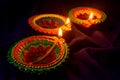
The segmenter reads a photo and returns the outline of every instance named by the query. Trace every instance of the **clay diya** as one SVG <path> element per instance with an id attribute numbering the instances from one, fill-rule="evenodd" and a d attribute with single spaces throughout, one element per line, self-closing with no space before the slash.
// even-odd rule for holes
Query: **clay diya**
<path id="1" fill-rule="evenodd" d="M 45 34 L 53 35 L 57 35 L 58 33 L 58 29 L 61 28 L 62 28 L 64 34 L 65 31 L 71 30 L 71 26 L 70 22 L 66 23 L 67 22 L 67 18 L 64 16 L 57 14 L 38 14 L 40 15 L 35 15 L 29 18 L 28 23 L 29 21 L 30 26 L 37 31 Z"/>
<path id="2" fill-rule="evenodd" d="M 106 15 L 103 11 L 93 8 L 89 7 L 76 7 L 78 8 L 74 8 L 70 10 L 68 14 L 71 21 L 74 23 L 86 28 L 90 28 L 91 26 L 105 21 L 107 16 Z"/>
<path id="3" fill-rule="evenodd" d="M 32 36 L 27 38 L 26 38 L 22 40 L 21 40 L 11 47 L 8 53 L 8 61 L 15 66 L 20 70 L 26 72 L 33 73 L 42 74 L 54 69 L 59 66 L 62 65 L 62 64 L 67 58 L 69 52 L 68 51 L 68 47 L 63 38 L 60 38 L 52 36 Z M 56 45 L 54 49 L 49 53 L 51 54 L 46 55 L 46 54 L 50 49 L 54 43 L 54 40 L 55 42 L 57 38 L 58 42 L 57 40 Z M 47 56 L 44 56 L 45 55 Z"/>

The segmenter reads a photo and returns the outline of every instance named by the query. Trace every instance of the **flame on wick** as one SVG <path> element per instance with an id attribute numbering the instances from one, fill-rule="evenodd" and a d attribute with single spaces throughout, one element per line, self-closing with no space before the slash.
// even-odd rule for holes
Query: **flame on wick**
<path id="1" fill-rule="evenodd" d="M 58 37 L 62 37 L 62 30 L 63 29 L 59 28 L 58 35 Z"/>
<path id="2" fill-rule="evenodd" d="M 91 12 L 89 16 L 89 20 L 92 19 L 93 19 L 93 13 Z"/>
<path id="3" fill-rule="evenodd" d="M 66 24 L 70 23 L 70 19 L 68 18 L 67 17 Z"/>

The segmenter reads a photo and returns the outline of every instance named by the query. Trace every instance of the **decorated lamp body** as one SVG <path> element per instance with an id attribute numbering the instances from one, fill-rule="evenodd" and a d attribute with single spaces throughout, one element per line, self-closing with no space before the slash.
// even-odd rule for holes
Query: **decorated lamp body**
<path id="1" fill-rule="evenodd" d="M 47 72 L 53 69 L 54 69 L 59 66 L 63 64 L 62 63 L 66 60 L 64 59 L 67 59 L 68 53 L 68 47 L 64 40 L 65 39 L 60 38 L 60 39 L 59 41 L 57 37 L 49 36 L 33 36 L 26 38 L 18 42 L 14 45 L 11 48 L 8 53 L 8 61 L 12 64 L 17 67 L 22 71 L 32 73 L 42 74 Z M 49 50 L 54 43 L 54 41 L 57 39 L 58 40 L 55 47 L 51 52 L 51 53 L 41 60 L 40 60 L 35 63 L 34 63 L 38 58 L 42 58 Z"/>
<path id="2" fill-rule="evenodd" d="M 66 24 L 66 22 L 67 18 L 61 15 L 55 14 L 41 14 L 39 15 L 35 15 L 31 17 L 30 17 L 28 21 L 31 27 L 37 31 L 45 34 L 53 35 L 57 35 L 59 27 L 60 28 L 62 28 L 63 32 L 63 33 L 67 31 L 71 30 L 71 24 L 69 23 L 70 24 Z"/>
<path id="3" fill-rule="evenodd" d="M 77 24 L 81 26 L 86 28 L 90 28 L 93 24 L 97 24 L 103 22 L 106 18 L 107 17 L 105 13 L 102 11 L 94 8 L 88 7 L 78 7 L 71 9 L 68 14 L 70 19 L 72 22 Z"/>

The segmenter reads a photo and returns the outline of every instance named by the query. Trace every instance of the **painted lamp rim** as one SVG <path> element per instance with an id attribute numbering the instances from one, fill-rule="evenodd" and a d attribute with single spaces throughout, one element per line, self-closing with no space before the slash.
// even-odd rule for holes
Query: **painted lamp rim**
<path id="1" fill-rule="evenodd" d="M 100 18 L 96 19 L 95 19 L 93 24 L 95 24 L 103 22 L 106 20 L 107 16 L 108 15 L 104 14 L 106 13 L 101 10 L 91 7 L 78 7 L 71 9 L 68 13 L 68 15 L 70 19 L 73 23 L 75 23 L 79 25 L 83 25 L 88 21 L 86 20 L 79 19 L 75 16 L 78 15 L 80 13 L 88 12 L 89 13 L 92 11 L 92 12 L 96 13 L 94 14 Z M 90 11 L 90 10 L 91 10 L 91 11 Z"/>
<path id="2" fill-rule="evenodd" d="M 42 33 L 52 35 L 58 35 L 58 31 L 60 27 L 62 28 L 63 32 L 68 31 L 66 30 L 71 30 L 71 25 L 68 26 L 70 27 L 65 27 L 64 25 L 66 21 L 67 18 L 64 16 L 57 14 L 40 14 L 32 16 L 28 19 L 28 21 L 29 25 L 35 30 Z M 36 25 L 36 20 L 43 19 L 41 18 L 46 18 L 49 17 L 50 20 L 50 16 L 51 17 L 58 19 L 57 21 L 60 22 L 61 21 L 62 22 L 61 26 L 54 28 L 50 29 L 52 28 L 45 28 L 37 24 Z M 48 20 L 48 19 L 47 19 L 47 20 Z"/>
<path id="3" fill-rule="evenodd" d="M 7 57 L 9 62 L 18 68 L 19 68 L 19 70 L 26 72 L 33 73 L 42 74 L 47 72 L 53 69 L 54 69 L 59 66 L 62 65 L 63 61 L 64 63 L 68 56 L 69 51 L 68 53 L 68 48 L 67 44 L 60 41 L 58 41 L 57 46 L 55 49 L 56 52 L 54 53 L 58 56 L 55 56 L 55 59 L 51 60 L 51 62 L 48 61 L 47 63 L 44 63 L 44 60 L 43 63 L 31 64 L 26 63 L 24 60 L 24 55 L 25 55 L 24 51 L 27 49 L 28 50 L 31 46 L 35 45 L 33 46 L 38 46 L 38 44 L 44 45 L 45 46 L 49 44 L 50 45 L 51 45 L 55 42 L 52 42 L 58 37 L 42 36 L 32 36 L 27 38 L 26 38 L 22 40 L 21 40 L 11 47 L 8 53 Z"/>

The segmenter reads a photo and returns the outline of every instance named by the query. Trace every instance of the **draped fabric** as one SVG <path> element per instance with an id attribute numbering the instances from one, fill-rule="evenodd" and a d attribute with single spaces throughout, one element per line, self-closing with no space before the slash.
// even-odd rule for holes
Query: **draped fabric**
<path id="1" fill-rule="evenodd" d="M 12 3 L 15 1 L 3 0 L 5 1 L 1 1 L 1 15 L 0 15 L 2 22 L 0 28 L 0 80 L 120 80 L 120 50 L 120 25 L 119 14 L 120 12 L 117 10 L 119 2 L 109 1 L 109 2 L 102 0 L 98 1 L 92 0 L 88 1 L 70 0 L 62 0 L 54 1 L 56 0 L 50 1 L 30 1 L 30 3 L 26 1 L 22 1 L 18 0 L 18 2 Z M 31 28 L 29 24 L 28 23 L 28 19 L 32 16 L 36 14 L 53 13 L 62 15 L 67 16 L 69 10 L 73 8 L 80 6 L 90 6 L 103 10 L 107 14 L 107 18 L 104 22 L 94 26 L 92 27 L 98 27 L 100 28 L 96 28 L 91 31 L 87 30 L 88 32 L 81 31 L 81 29 L 76 28 L 81 26 L 79 26 L 74 24 L 72 24 L 72 31 L 69 32 L 65 34 L 63 34 L 63 37 L 66 41 L 68 45 L 70 50 L 69 49 L 70 54 L 68 56 L 68 60 L 62 66 L 57 69 L 47 73 L 43 75 L 38 75 L 26 73 L 20 71 L 8 62 L 6 57 L 9 49 L 15 42 L 24 38 L 34 35 L 42 35 L 42 33 L 38 32 Z"/>

